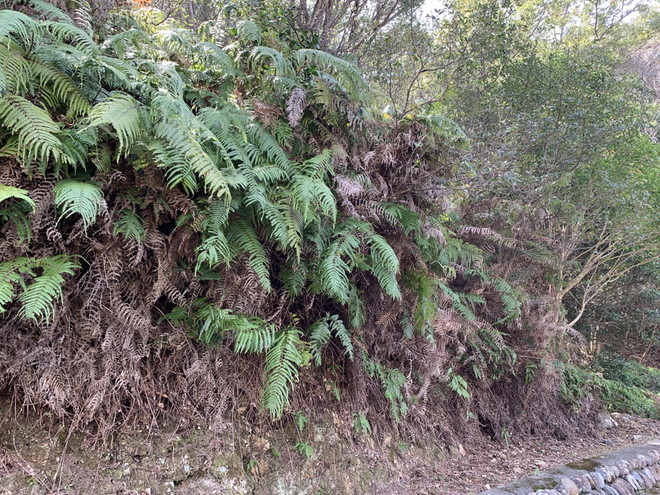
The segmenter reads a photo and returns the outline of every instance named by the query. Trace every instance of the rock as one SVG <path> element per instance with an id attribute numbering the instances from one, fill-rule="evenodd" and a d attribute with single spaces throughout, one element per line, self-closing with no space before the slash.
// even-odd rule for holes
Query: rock
<path id="1" fill-rule="evenodd" d="M 640 477 L 646 486 L 646 488 L 653 488 L 653 485 L 655 485 L 655 482 L 648 476 L 646 474 L 643 470 L 639 474 Z"/>
<path id="2" fill-rule="evenodd" d="M 608 485 L 605 485 L 603 489 L 603 492 L 608 495 L 619 495 L 617 491 L 615 489 Z"/>
<path id="3" fill-rule="evenodd" d="M 596 472 L 590 474 L 594 487 L 599 489 L 603 489 L 605 485 L 605 481 L 603 477 L 600 473 Z"/>
<path id="4" fill-rule="evenodd" d="M 623 480 L 619 478 L 612 483 L 612 487 L 616 490 L 619 495 L 634 495 L 634 491 L 633 491 L 631 486 Z"/>
<path id="5" fill-rule="evenodd" d="M 620 460 L 616 462 L 619 472 L 619 476 L 623 477 L 624 476 L 630 473 L 629 468 L 627 462 L 623 460 Z"/>
<path id="6" fill-rule="evenodd" d="M 630 474 L 625 477 L 625 478 L 628 483 L 636 490 L 641 490 L 642 488 L 637 481 L 633 476 L 633 475 Z"/>
<path id="7" fill-rule="evenodd" d="M 654 474 L 651 471 L 648 467 L 643 470 L 643 473 L 651 480 L 653 484 L 656 484 L 658 481 Z"/>
<path id="8" fill-rule="evenodd" d="M 596 473 L 600 474 L 604 480 L 604 481 L 608 482 L 608 483 L 612 481 L 612 474 L 608 471 L 602 468 L 596 470 Z"/>
<path id="9" fill-rule="evenodd" d="M 580 495 L 580 488 L 575 482 L 568 478 L 562 478 L 560 481 L 560 485 L 567 493 L 567 495 Z"/>
<path id="10" fill-rule="evenodd" d="M 618 426 L 618 424 L 616 420 L 610 414 L 606 413 L 601 413 L 598 415 L 601 427 L 605 429 L 609 429 Z"/>
<path id="11" fill-rule="evenodd" d="M 591 483 L 588 475 L 583 475 L 578 478 L 574 479 L 576 483 L 580 488 L 583 493 L 588 493 L 591 489 Z"/>

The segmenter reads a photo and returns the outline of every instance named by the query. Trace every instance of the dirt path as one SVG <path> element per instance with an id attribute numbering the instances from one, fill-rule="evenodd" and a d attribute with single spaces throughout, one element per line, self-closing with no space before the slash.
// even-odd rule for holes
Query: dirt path
<path id="1" fill-rule="evenodd" d="M 660 437 L 660 422 L 639 417 L 614 413 L 613 418 L 616 422 L 616 426 L 602 429 L 598 437 L 577 437 L 566 440 L 542 438 L 533 438 L 507 448 L 485 439 L 481 442 L 464 446 L 465 454 L 441 465 L 433 475 L 435 479 L 429 480 L 428 473 L 420 473 L 417 479 L 413 478 L 404 482 L 394 483 L 384 493 L 400 494 L 413 493 L 420 495 L 442 494 L 453 495 L 465 495 L 477 493 L 523 477 L 532 475 L 550 468 L 632 445 L 646 442 L 651 439 Z"/>

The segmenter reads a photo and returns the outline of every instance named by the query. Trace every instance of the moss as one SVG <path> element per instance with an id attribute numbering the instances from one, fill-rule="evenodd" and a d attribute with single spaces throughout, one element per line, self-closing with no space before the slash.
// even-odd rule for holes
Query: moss
<path id="1" fill-rule="evenodd" d="M 601 463 L 592 459 L 582 459 L 582 460 L 569 463 L 566 464 L 567 467 L 580 470 L 591 471 L 598 467 L 600 467 Z"/>

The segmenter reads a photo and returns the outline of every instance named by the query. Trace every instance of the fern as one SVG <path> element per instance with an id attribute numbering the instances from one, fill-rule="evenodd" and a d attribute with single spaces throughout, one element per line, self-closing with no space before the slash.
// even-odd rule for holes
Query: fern
<path id="1" fill-rule="evenodd" d="M 276 76 L 291 78 L 295 75 L 291 62 L 278 51 L 272 48 L 264 46 L 257 46 L 252 50 L 250 58 L 251 64 L 256 67 L 259 64 L 263 64 L 265 60 L 270 60 Z"/>
<path id="2" fill-rule="evenodd" d="M 522 302 L 517 292 L 504 280 L 500 278 L 498 278 L 493 281 L 493 286 L 498 292 L 502 301 L 505 313 L 504 317 L 492 324 L 495 326 L 500 325 L 510 320 L 518 318 L 521 314 L 521 310 Z"/>
<path id="3" fill-rule="evenodd" d="M 29 196 L 27 190 L 22 189 L 10 186 L 0 183 L 0 202 L 4 201 L 11 198 L 15 198 L 21 200 L 25 202 L 34 210 L 35 204 L 33 200 Z"/>
<path id="4" fill-rule="evenodd" d="M 311 325 L 308 330 L 310 350 L 311 353 L 316 365 L 320 366 L 322 362 L 322 350 L 331 338 L 331 331 L 327 321 L 327 316 L 318 320 Z"/>
<path id="5" fill-rule="evenodd" d="M 265 251 L 259 240 L 255 231 L 251 225 L 245 220 L 238 220 L 230 224 L 227 235 L 229 242 L 235 245 L 244 253 L 248 255 L 250 265 L 256 274 L 264 290 L 271 291 L 271 286 L 269 268 L 269 261 Z"/>
<path id="6" fill-rule="evenodd" d="M 60 131 L 59 127 L 51 118 L 46 111 L 20 96 L 7 93 L 0 99 L 0 126 L 4 126 L 17 136 L 17 153 L 21 158 L 24 164 L 28 164 L 38 158 L 44 163 L 50 158 L 58 159 L 62 158 L 62 144 L 56 135 Z"/>
<path id="7" fill-rule="evenodd" d="M 345 226 L 340 232 L 337 239 L 331 243 L 323 255 L 319 267 L 319 282 L 321 290 L 342 303 L 347 303 L 349 296 L 349 283 L 348 274 L 357 260 L 358 250 L 360 246 L 360 242 L 358 238 L 352 231 L 349 226 Z"/>
<path id="8" fill-rule="evenodd" d="M 103 194 L 99 186 L 93 183 L 80 182 L 71 179 L 67 179 L 57 183 L 53 190 L 55 204 L 60 211 L 60 215 L 59 219 L 68 218 L 75 214 L 81 215 L 84 229 L 86 229 L 95 222 L 100 210 L 103 200 Z"/>
<path id="9" fill-rule="evenodd" d="M 168 155 L 172 158 L 161 163 L 161 167 L 184 171 L 174 175 L 169 184 L 176 184 L 184 177 L 186 171 L 193 172 L 203 180 L 206 189 L 211 195 L 230 198 L 229 185 L 225 176 L 201 144 L 207 140 L 221 146 L 223 145 L 205 124 L 194 116 L 188 106 L 182 101 L 164 92 L 160 92 L 152 102 L 155 124 L 154 128 L 156 136 L 161 140 L 166 149 L 173 152 Z"/>
<path id="10" fill-rule="evenodd" d="M 127 156 L 131 146 L 142 132 L 143 128 L 143 124 L 139 109 L 140 105 L 132 96 L 122 93 L 113 93 L 106 99 L 93 107 L 89 115 L 90 123 L 89 125 L 94 127 L 106 125 L 111 125 L 116 130 L 119 144 L 117 159 L 122 155 Z"/>
<path id="11" fill-rule="evenodd" d="M 219 264 L 223 263 L 228 267 L 234 255 L 234 253 L 229 244 L 229 242 L 221 230 L 209 236 L 196 248 L 197 258 L 196 270 L 203 266 L 206 266 L 211 269 L 216 268 Z"/>
<path id="12" fill-rule="evenodd" d="M 406 382 L 406 377 L 399 369 L 386 367 L 372 359 L 363 352 L 363 365 L 365 370 L 370 377 L 379 379 L 383 390 L 383 394 L 390 404 L 390 413 L 392 418 L 398 422 L 408 413 L 408 407 L 403 394 L 402 389 Z"/>
<path id="13" fill-rule="evenodd" d="M 72 19 L 60 9 L 51 4 L 41 0 L 29 0 L 29 3 L 32 8 L 50 20 L 55 21 L 73 24 Z"/>
<path id="14" fill-rule="evenodd" d="M 308 330 L 309 337 L 310 351 L 317 365 L 320 365 L 322 361 L 322 349 L 330 340 L 333 334 L 338 338 L 344 347 L 349 359 L 353 361 L 353 346 L 349 332 L 345 327 L 343 322 L 338 315 L 328 315 L 311 324 Z"/>
<path id="15" fill-rule="evenodd" d="M 113 230 L 114 235 L 121 235 L 126 239 L 132 239 L 140 243 L 145 238 L 145 231 L 142 220 L 134 211 L 124 211 L 115 224 Z"/>
<path id="16" fill-rule="evenodd" d="M 9 37 L 13 34 L 22 42 L 24 46 L 29 46 L 34 36 L 39 34 L 41 29 L 37 22 L 21 12 L 6 10 L 0 11 L 0 39 Z"/>
<path id="17" fill-rule="evenodd" d="M 375 234 L 370 238 L 371 250 L 371 270 L 385 292 L 387 294 L 394 299 L 401 299 L 401 294 L 397 280 L 397 274 L 399 270 L 399 261 L 394 251 L 384 238 L 379 235 Z"/>
<path id="18" fill-rule="evenodd" d="M 0 97 L 6 92 L 18 94 L 25 94 L 32 83 L 33 78 L 32 69 L 32 65 L 24 58 L 24 50 L 14 42 L 5 39 L 6 42 L 0 43 Z"/>
<path id="19" fill-rule="evenodd" d="M 0 314 L 6 311 L 6 305 L 14 299 L 15 291 L 15 284 L 22 284 L 23 280 L 21 272 L 29 271 L 28 258 L 15 258 L 6 262 L 0 263 Z"/>
<path id="20" fill-rule="evenodd" d="M 36 322 L 41 321 L 49 322 L 53 315 L 53 310 L 54 301 L 62 298 L 62 285 L 65 281 L 63 275 L 73 275 L 75 270 L 78 266 L 72 259 L 73 257 L 66 255 L 59 255 L 48 258 L 44 258 L 36 262 L 35 266 L 42 269 L 41 275 L 36 276 L 33 282 L 23 292 L 18 299 L 23 305 L 19 313 L 23 317 L 31 319 Z"/>
<path id="21" fill-rule="evenodd" d="M 416 301 L 412 315 L 412 323 L 415 330 L 428 335 L 434 331 L 431 324 L 435 320 L 438 310 L 437 292 L 438 286 L 438 280 L 422 272 L 409 270 L 405 273 L 404 280 L 405 285 L 415 291 Z"/>
<path id="22" fill-rule="evenodd" d="M 212 304 L 208 304 L 201 300 L 195 304 L 201 306 L 193 316 L 193 320 L 198 338 L 207 345 L 217 345 L 223 342 L 228 332 L 232 333 L 235 339 L 234 346 L 234 351 L 238 353 L 260 353 L 269 349 L 274 341 L 275 330 L 273 325 L 268 324 L 260 318 L 233 313 L 230 309 L 219 308 Z M 179 316 L 175 313 L 168 320 L 187 322 L 188 318 L 185 313 Z"/>
<path id="23" fill-rule="evenodd" d="M 273 419 L 279 419 L 288 403 L 290 387 L 298 380 L 298 368 L 304 364 L 304 358 L 301 350 L 303 343 L 300 339 L 301 333 L 299 329 L 292 327 L 288 327 L 277 332 L 274 344 L 267 352 L 264 370 L 265 384 L 262 396 L 263 407 L 268 411 Z"/>
<path id="24" fill-rule="evenodd" d="M 251 21 L 245 20 L 239 22 L 237 26 L 237 34 L 240 40 L 258 44 L 261 43 L 261 30 L 258 25 Z"/>
<path id="25" fill-rule="evenodd" d="M 37 61 L 31 61 L 33 78 L 34 76 L 42 87 L 52 88 L 53 94 L 57 100 L 66 104 L 67 108 L 67 115 L 73 117 L 88 114 L 92 107 L 89 101 L 80 89 L 69 76 L 52 67 Z"/>
<path id="26" fill-rule="evenodd" d="M 91 56 L 99 54 L 99 48 L 88 33 L 71 23 L 65 22 L 45 21 L 41 24 L 53 37 L 62 42 L 73 43 L 76 48 L 86 55 Z"/>
<path id="27" fill-rule="evenodd" d="M 23 286 L 23 290 L 18 299 L 22 305 L 18 315 L 36 322 L 50 322 L 53 315 L 55 301 L 62 298 L 62 285 L 65 280 L 63 275 L 73 275 L 75 269 L 79 266 L 73 261 L 75 257 L 67 255 L 59 255 L 40 259 L 18 258 L 0 264 L 0 313 L 6 311 L 6 305 L 13 300 L 15 293 L 15 285 Z M 30 284 L 25 282 L 25 275 L 33 280 Z"/>
<path id="28" fill-rule="evenodd" d="M 461 376 L 454 372 L 452 368 L 447 371 L 448 383 L 449 388 L 462 398 L 467 399 L 471 396 L 468 389 L 468 384 L 466 380 Z"/>
<path id="29" fill-rule="evenodd" d="M 300 49 L 295 53 L 296 60 L 299 66 L 309 65 L 332 70 L 335 74 L 339 83 L 345 91 L 358 101 L 363 101 L 369 94 L 369 90 L 368 86 L 362 77 L 356 65 L 352 63 L 323 51 L 314 49 Z"/>

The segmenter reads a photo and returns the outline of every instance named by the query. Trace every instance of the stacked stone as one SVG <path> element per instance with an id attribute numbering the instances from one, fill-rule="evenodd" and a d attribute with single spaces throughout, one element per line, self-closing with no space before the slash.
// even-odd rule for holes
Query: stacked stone
<path id="1" fill-rule="evenodd" d="M 660 451 L 653 450 L 644 455 L 640 454 L 633 458 L 619 460 L 609 465 L 601 467 L 593 472 L 572 479 L 566 478 L 561 479 L 559 485 L 551 490 L 538 490 L 528 495 L 579 495 L 583 494 L 614 495 L 631 495 L 639 491 L 652 488 L 660 482 Z"/>

